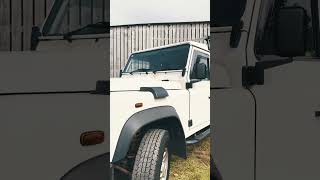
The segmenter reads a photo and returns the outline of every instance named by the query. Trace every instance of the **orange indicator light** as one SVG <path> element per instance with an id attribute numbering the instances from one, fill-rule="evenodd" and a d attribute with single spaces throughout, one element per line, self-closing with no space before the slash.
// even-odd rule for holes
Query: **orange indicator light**
<path id="1" fill-rule="evenodd" d="M 139 108 L 143 106 L 143 103 L 136 103 L 135 106 L 135 108 Z"/>

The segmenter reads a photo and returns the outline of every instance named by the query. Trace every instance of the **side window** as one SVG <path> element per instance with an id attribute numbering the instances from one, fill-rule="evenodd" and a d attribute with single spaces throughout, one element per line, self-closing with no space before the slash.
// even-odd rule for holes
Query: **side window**
<path id="1" fill-rule="evenodd" d="M 283 8 L 297 7 L 302 8 L 305 10 L 307 16 L 306 19 L 307 23 L 306 38 L 306 45 L 305 56 L 312 57 L 317 56 L 317 51 L 316 45 L 318 40 L 314 37 L 318 27 L 316 26 L 320 23 L 317 22 L 319 16 L 317 12 L 319 8 L 315 5 L 315 1 L 317 5 L 317 0 L 263 0 L 261 6 L 258 25 L 257 30 L 256 38 L 255 49 L 256 54 L 260 60 L 264 60 L 266 57 L 270 59 L 270 56 L 277 56 L 276 39 L 276 28 L 277 16 L 280 9 Z"/>
<path id="2" fill-rule="evenodd" d="M 202 79 L 209 80 L 210 76 L 209 55 L 202 53 L 198 51 L 195 51 L 193 57 L 192 61 L 191 70 L 190 79 Z M 201 70 L 205 75 L 203 76 L 205 77 L 198 77 L 200 76 L 199 74 Z M 204 67 L 204 70 L 202 70 L 201 66 Z"/>

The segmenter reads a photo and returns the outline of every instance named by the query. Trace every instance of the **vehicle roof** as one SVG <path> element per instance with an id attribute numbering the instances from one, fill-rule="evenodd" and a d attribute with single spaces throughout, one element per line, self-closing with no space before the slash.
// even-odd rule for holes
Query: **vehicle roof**
<path id="1" fill-rule="evenodd" d="M 204 50 L 208 52 L 210 52 L 208 46 L 205 44 L 193 41 L 184 41 L 186 42 L 182 42 L 171 44 L 166 45 L 153 48 L 145 49 L 146 50 L 137 51 L 131 54 L 134 54 L 144 52 L 160 49 L 165 48 L 177 46 L 182 45 L 188 44 L 192 46 L 197 47 Z"/>

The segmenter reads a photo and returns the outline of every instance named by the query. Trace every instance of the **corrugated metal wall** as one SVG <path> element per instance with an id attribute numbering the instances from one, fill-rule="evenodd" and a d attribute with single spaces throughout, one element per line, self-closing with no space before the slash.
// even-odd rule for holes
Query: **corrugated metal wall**
<path id="1" fill-rule="evenodd" d="M 48 14 L 54 0 L 0 0 L 0 51 L 11 51 L 9 50 L 18 51 L 23 50 L 30 49 L 30 45 L 31 33 L 32 26 L 41 24 L 46 16 Z"/>
<path id="2" fill-rule="evenodd" d="M 192 23 L 176 23 L 141 25 L 132 25 L 111 27 L 110 38 L 110 57 L 111 77 L 117 77 L 121 68 L 125 65 L 129 55 L 133 52 L 144 49 L 184 41 L 197 39 L 208 36 L 210 32 L 210 27 L 209 22 L 196 22 Z M 54 0 L 0 0 L 0 51 L 15 51 L 30 50 L 31 30 L 33 26 L 40 26 L 50 11 Z M 109 9 L 109 0 L 73 0 L 73 2 L 84 3 L 90 1 L 95 2 L 91 4 L 105 4 L 104 9 Z M 88 18 L 93 11 L 87 12 L 87 9 L 80 9 L 76 11 L 83 15 L 88 14 Z M 67 17 L 70 17 L 66 22 L 79 22 L 70 20 L 71 16 L 71 14 Z M 109 13 L 105 13 L 106 16 Z"/>
<path id="3" fill-rule="evenodd" d="M 47 15 L 48 15 L 55 0 L 0 0 L 0 51 L 15 51 L 28 50 L 30 49 L 31 31 L 33 26 L 40 26 L 43 22 Z M 104 16 L 98 19 L 104 18 L 109 22 L 109 0 L 72 0 L 73 5 L 71 10 L 68 13 L 68 19 L 65 20 L 65 23 L 70 25 L 70 27 L 76 27 L 93 19 L 89 17 L 95 17 Z M 91 8 L 80 8 L 82 4 L 91 4 Z M 74 14 L 77 19 L 72 18 Z"/>
<path id="4" fill-rule="evenodd" d="M 192 22 L 194 23 L 159 24 L 141 25 L 137 25 L 119 26 L 111 27 L 110 38 L 110 77 L 118 77 L 121 69 L 123 68 L 126 63 L 128 58 L 132 52 L 154 47 L 180 42 L 191 40 L 197 40 L 199 42 L 205 43 L 204 40 L 198 40 L 199 39 L 206 37 L 210 35 L 210 22 Z"/>

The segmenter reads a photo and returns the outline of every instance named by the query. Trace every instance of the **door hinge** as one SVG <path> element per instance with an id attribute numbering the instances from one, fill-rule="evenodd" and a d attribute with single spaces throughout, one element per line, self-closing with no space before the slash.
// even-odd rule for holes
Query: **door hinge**
<path id="1" fill-rule="evenodd" d="M 258 69 L 258 67 L 256 66 L 246 66 L 242 67 L 242 86 L 247 87 L 255 85 L 263 85 L 264 83 L 264 73 L 263 69 Z"/>
<path id="2" fill-rule="evenodd" d="M 192 120 L 189 120 L 188 123 L 188 127 L 191 127 L 193 124 Z"/>
<path id="3" fill-rule="evenodd" d="M 255 66 L 243 66 L 242 69 L 242 85 L 245 87 L 247 87 L 255 85 L 264 85 L 264 79 L 265 79 L 264 75 L 264 71 L 268 69 L 269 69 L 283 65 L 294 62 L 293 61 L 292 57 L 287 59 L 274 60 L 262 61 L 256 62 Z"/>

